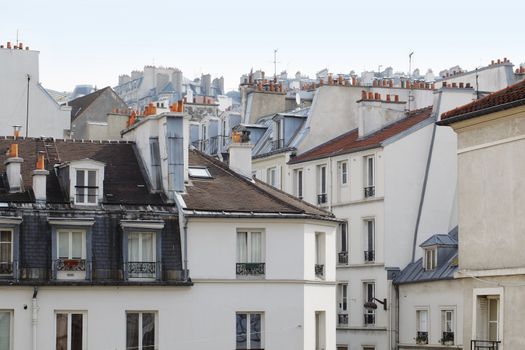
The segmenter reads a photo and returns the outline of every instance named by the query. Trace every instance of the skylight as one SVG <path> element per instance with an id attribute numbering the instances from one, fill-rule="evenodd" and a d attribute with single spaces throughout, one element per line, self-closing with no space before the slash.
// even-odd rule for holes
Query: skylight
<path id="1" fill-rule="evenodd" d="M 211 176 L 207 168 L 203 167 L 189 167 L 189 175 L 190 177 L 203 178 L 211 178 Z"/>

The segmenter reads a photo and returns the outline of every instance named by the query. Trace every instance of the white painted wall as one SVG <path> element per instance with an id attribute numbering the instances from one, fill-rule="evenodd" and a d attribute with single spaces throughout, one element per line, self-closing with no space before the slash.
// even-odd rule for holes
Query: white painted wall
<path id="1" fill-rule="evenodd" d="M 24 137 L 28 128 L 28 136 L 38 137 L 43 136 L 59 138 L 64 138 L 70 128 L 70 107 L 60 107 L 52 97 L 44 90 L 39 81 L 39 72 L 38 51 L 30 50 L 17 50 L 2 48 L 0 52 L 0 96 L 2 96 L 2 107 L 0 111 L 0 135 L 13 135 L 13 125 L 22 125 L 21 133 Z M 27 80 L 27 75 L 30 75 L 29 90 L 29 127 L 26 126 Z"/>

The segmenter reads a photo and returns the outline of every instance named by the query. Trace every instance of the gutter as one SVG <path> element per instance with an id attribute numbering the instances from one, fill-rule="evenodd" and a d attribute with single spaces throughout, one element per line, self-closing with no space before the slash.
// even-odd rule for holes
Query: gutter
<path id="1" fill-rule="evenodd" d="M 182 198 L 179 193 L 175 193 L 175 200 L 179 214 L 179 223 L 180 231 L 182 234 L 181 239 L 182 247 L 183 269 L 183 280 L 186 282 L 190 281 L 189 275 L 188 264 L 188 258 L 187 239 L 188 219 L 186 215 L 184 210 L 185 204 Z"/>
<path id="2" fill-rule="evenodd" d="M 34 285 L 34 290 L 32 298 L 32 350 L 37 350 L 37 335 L 38 315 L 38 308 L 39 310 L 37 298 L 38 292 L 38 287 Z"/>

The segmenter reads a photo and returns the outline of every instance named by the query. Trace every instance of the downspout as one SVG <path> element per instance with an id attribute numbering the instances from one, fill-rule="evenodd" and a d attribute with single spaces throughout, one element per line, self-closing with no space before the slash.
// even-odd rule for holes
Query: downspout
<path id="1" fill-rule="evenodd" d="M 415 260 L 416 247 L 417 243 L 417 239 L 422 211 L 423 206 L 425 197 L 428 178 L 433 151 L 435 140 L 436 128 L 438 127 L 434 121 L 433 126 L 431 141 L 427 158 L 425 173 L 421 194 L 416 223 L 414 232 L 412 252 L 412 257 L 411 262 L 413 263 Z M 434 117 L 435 121 L 437 121 L 437 112 Z"/>
<path id="2" fill-rule="evenodd" d="M 175 195 L 175 201 L 179 214 L 179 223 L 180 231 L 182 234 L 182 250 L 183 260 L 182 258 L 183 266 L 183 278 L 185 282 L 189 281 L 188 261 L 187 238 L 188 218 L 185 216 L 184 211 L 185 204 L 182 198 L 177 192 Z"/>
<path id="3" fill-rule="evenodd" d="M 329 205 L 329 212 L 332 212 L 332 205 L 333 201 L 332 199 L 334 194 L 333 191 L 333 180 L 332 161 L 332 157 L 329 157 L 329 161 L 330 177 L 329 176 L 330 182 L 330 186 Z"/>
<path id="4" fill-rule="evenodd" d="M 38 287 L 34 285 L 34 290 L 32 300 L 32 350 L 37 350 L 37 335 L 38 315 L 38 300 L 37 302 Z"/>
<path id="5" fill-rule="evenodd" d="M 396 305 L 395 309 L 396 313 L 396 320 L 395 349 L 398 349 L 399 340 L 400 318 L 399 309 L 400 311 L 399 302 L 400 304 L 399 286 L 398 284 L 394 284 L 395 288 L 396 298 Z"/>

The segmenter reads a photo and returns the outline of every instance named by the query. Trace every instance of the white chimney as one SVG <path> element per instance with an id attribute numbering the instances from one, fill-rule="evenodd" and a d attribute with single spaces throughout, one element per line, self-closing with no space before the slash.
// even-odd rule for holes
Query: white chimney
<path id="1" fill-rule="evenodd" d="M 47 197 L 46 194 L 46 179 L 48 174 L 49 176 L 49 171 L 45 170 L 45 162 L 43 154 L 39 154 L 37 163 L 36 168 L 32 173 L 33 186 L 33 190 L 36 202 L 45 202 Z"/>
<path id="2" fill-rule="evenodd" d="M 254 146 L 253 144 L 246 142 L 241 142 L 241 138 L 240 133 L 234 133 L 232 136 L 232 141 L 228 148 L 229 156 L 229 165 L 230 169 L 246 177 L 251 178 L 252 176 L 252 149 Z"/>
<path id="3" fill-rule="evenodd" d="M 405 106 L 406 102 L 391 101 L 381 100 L 381 96 L 376 92 L 375 96 L 370 96 L 371 98 L 358 101 L 358 134 L 360 138 L 365 137 L 391 124 L 404 118 L 405 116 Z"/>
<path id="4" fill-rule="evenodd" d="M 4 163 L 6 167 L 6 171 L 9 188 L 9 192 L 12 193 L 21 192 L 22 183 L 21 172 L 21 164 L 23 163 L 23 159 L 18 156 L 18 144 L 11 144 L 9 151 L 9 156 Z"/>

